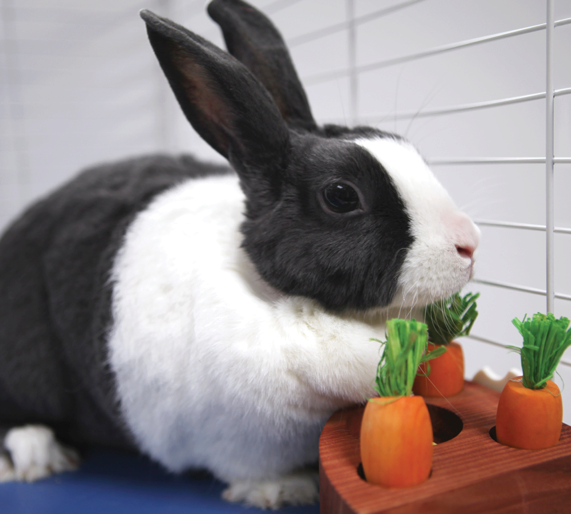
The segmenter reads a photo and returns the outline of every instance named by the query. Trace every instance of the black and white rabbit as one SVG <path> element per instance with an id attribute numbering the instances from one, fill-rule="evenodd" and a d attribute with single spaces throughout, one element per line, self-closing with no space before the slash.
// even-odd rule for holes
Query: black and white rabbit
<path id="1" fill-rule="evenodd" d="M 383 338 L 385 320 L 460 290 L 471 277 L 479 233 L 472 221 L 458 210 L 416 150 L 403 138 L 366 127 L 317 126 L 281 36 L 266 17 L 241 0 L 213 0 L 208 11 L 223 30 L 230 55 L 182 27 L 147 11 L 142 12 L 154 51 L 189 122 L 210 145 L 229 160 L 232 169 L 202 164 L 189 157 L 148 157 L 92 168 L 32 207 L 7 230 L 0 243 L 0 418 L 6 451 L 0 458 L 0 479 L 32 480 L 76 466 L 78 455 L 53 437 L 71 444 L 100 443 L 138 449 L 174 472 L 204 467 L 229 484 L 224 498 L 265 507 L 314 501 L 318 495 L 315 474 L 302 469 L 317 460 L 319 433 L 332 412 L 370 396 L 380 347 L 371 337 Z"/>

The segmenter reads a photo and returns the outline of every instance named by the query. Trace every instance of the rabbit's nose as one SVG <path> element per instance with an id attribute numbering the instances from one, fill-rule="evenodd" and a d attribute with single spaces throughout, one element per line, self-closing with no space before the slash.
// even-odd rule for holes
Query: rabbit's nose
<path id="1" fill-rule="evenodd" d="M 458 254 L 462 257 L 474 261 L 474 256 L 480 240 L 480 230 L 472 221 L 468 216 L 460 212 L 455 221 L 454 234 L 454 243 Z"/>
<path id="2" fill-rule="evenodd" d="M 464 257 L 472 259 L 474 254 L 475 248 L 474 246 L 466 245 L 461 246 L 457 245 L 456 244 L 456 249 L 458 253 L 461 257 Z"/>

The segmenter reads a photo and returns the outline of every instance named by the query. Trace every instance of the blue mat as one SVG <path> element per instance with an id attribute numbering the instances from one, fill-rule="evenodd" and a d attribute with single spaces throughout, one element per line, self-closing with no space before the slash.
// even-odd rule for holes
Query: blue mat
<path id="1" fill-rule="evenodd" d="M 265 511 L 225 502 L 220 496 L 225 485 L 206 473 L 176 476 L 166 473 L 161 467 L 138 455 L 97 448 L 87 452 L 78 471 L 60 474 L 32 484 L 22 483 L 0 483 L 0 514 L 125 514 L 134 513 L 141 514 L 260 513 Z M 319 514 L 319 505 L 297 507 L 289 506 L 277 511 L 289 514 Z"/>

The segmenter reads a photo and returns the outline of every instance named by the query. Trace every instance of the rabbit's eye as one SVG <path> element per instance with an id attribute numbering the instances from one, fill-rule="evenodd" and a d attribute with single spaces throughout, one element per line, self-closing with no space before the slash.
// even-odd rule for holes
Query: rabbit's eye
<path id="1" fill-rule="evenodd" d="M 323 197 L 326 208 L 335 213 L 343 214 L 357 210 L 360 206 L 360 199 L 356 190 L 348 184 L 339 182 L 328 185 L 323 191 Z"/>

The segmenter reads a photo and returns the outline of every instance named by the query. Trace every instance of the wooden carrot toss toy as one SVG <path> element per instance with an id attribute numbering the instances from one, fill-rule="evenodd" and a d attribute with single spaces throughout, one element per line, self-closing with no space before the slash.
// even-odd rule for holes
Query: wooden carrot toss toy
<path id="1" fill-rule="evenodd" d="M 366 406 L 357 406 L 336 412 L 325 425 L 320 440 L 320 492 L 321 512 L 343 514 L 384 514 L 427 513 L 450 514 L 484 512 L 488 514 L 531 513 L 569 514 L 571 502 L 571 427 L 563 423 L 559 442 L 555 446 L 537 450 L 520 450 L 497 442 L 494 429 L 500 393 L 477 383 L 466 381 L 462 392 L 454 396 L 424 398 L 431 418 L 434 440 L 439 444 L 433 447 L 432 466 L 429 478 L 416 486 L 407 488 L 379 486 L 372 482 L 372 476 L 365 463 L 366 456 L 362 446 L 364 413 L 374 401 L 369 401 Z"/>
<path id="2" fill-rule="evenodd" d="M 416 378 L 413 388 L 414 393 L 426 397 L 452 396 L 461 392 L 464 385 L 464 357 L 462 347 L 455 339 L 468 335 L 478 315 L 476 301 L 480 293 L 475 294 L 469 293 L 463 297 L 457 293 L 447 299 L 430 305 L 425 310 L 425 317 L 428 328 L 429 343 L 428 350 L 432 351 L 438 348 L 447 349 L 439 357 L 421 365 L 421 371 Z"/>
<path id="3" fill-rule="evenodd" d="M 431 358 L 426 354 L 427 338 L 427 325 L 413 320 L 409 321 L 394 319 L 387 323 L 387 339 L 377 371 L 375 388 L 381 397 L 370 399 L 366 405 L 361 426 L 360 439 L 360 448 L 363 470 L 368 482 L 392 488 L 410 487 L 424 482 L 429 476 L 432 464 L 433 442 L 433 434 L 429 413 L 423 398 L 411 396 L 412 386 L 420 363 Z"/>
<path id="4" fill-rule="evenodd" d="M 543 314 L 537 313 L 531 319 L 524 317 L 523 322 L 516 318 L 512 321 L 523 337 L 523 348 L 509 347 L 513 351 L 520 353 L 523 372 L 523 376 L 515 378 L 508 382 L 502 392 L 498 405 L 496 421 L 496 437 L 501 444 L 524 449 L 544 449 L 555 445 L 559 441 L 562 427 L 563 412 L 561 394 L 557 385 L 551 380 L 562 355 L 571 344 L 571 330 L 567 330 L 571 321 L 564 317 L 556 319 L 553 314 Z"/>

